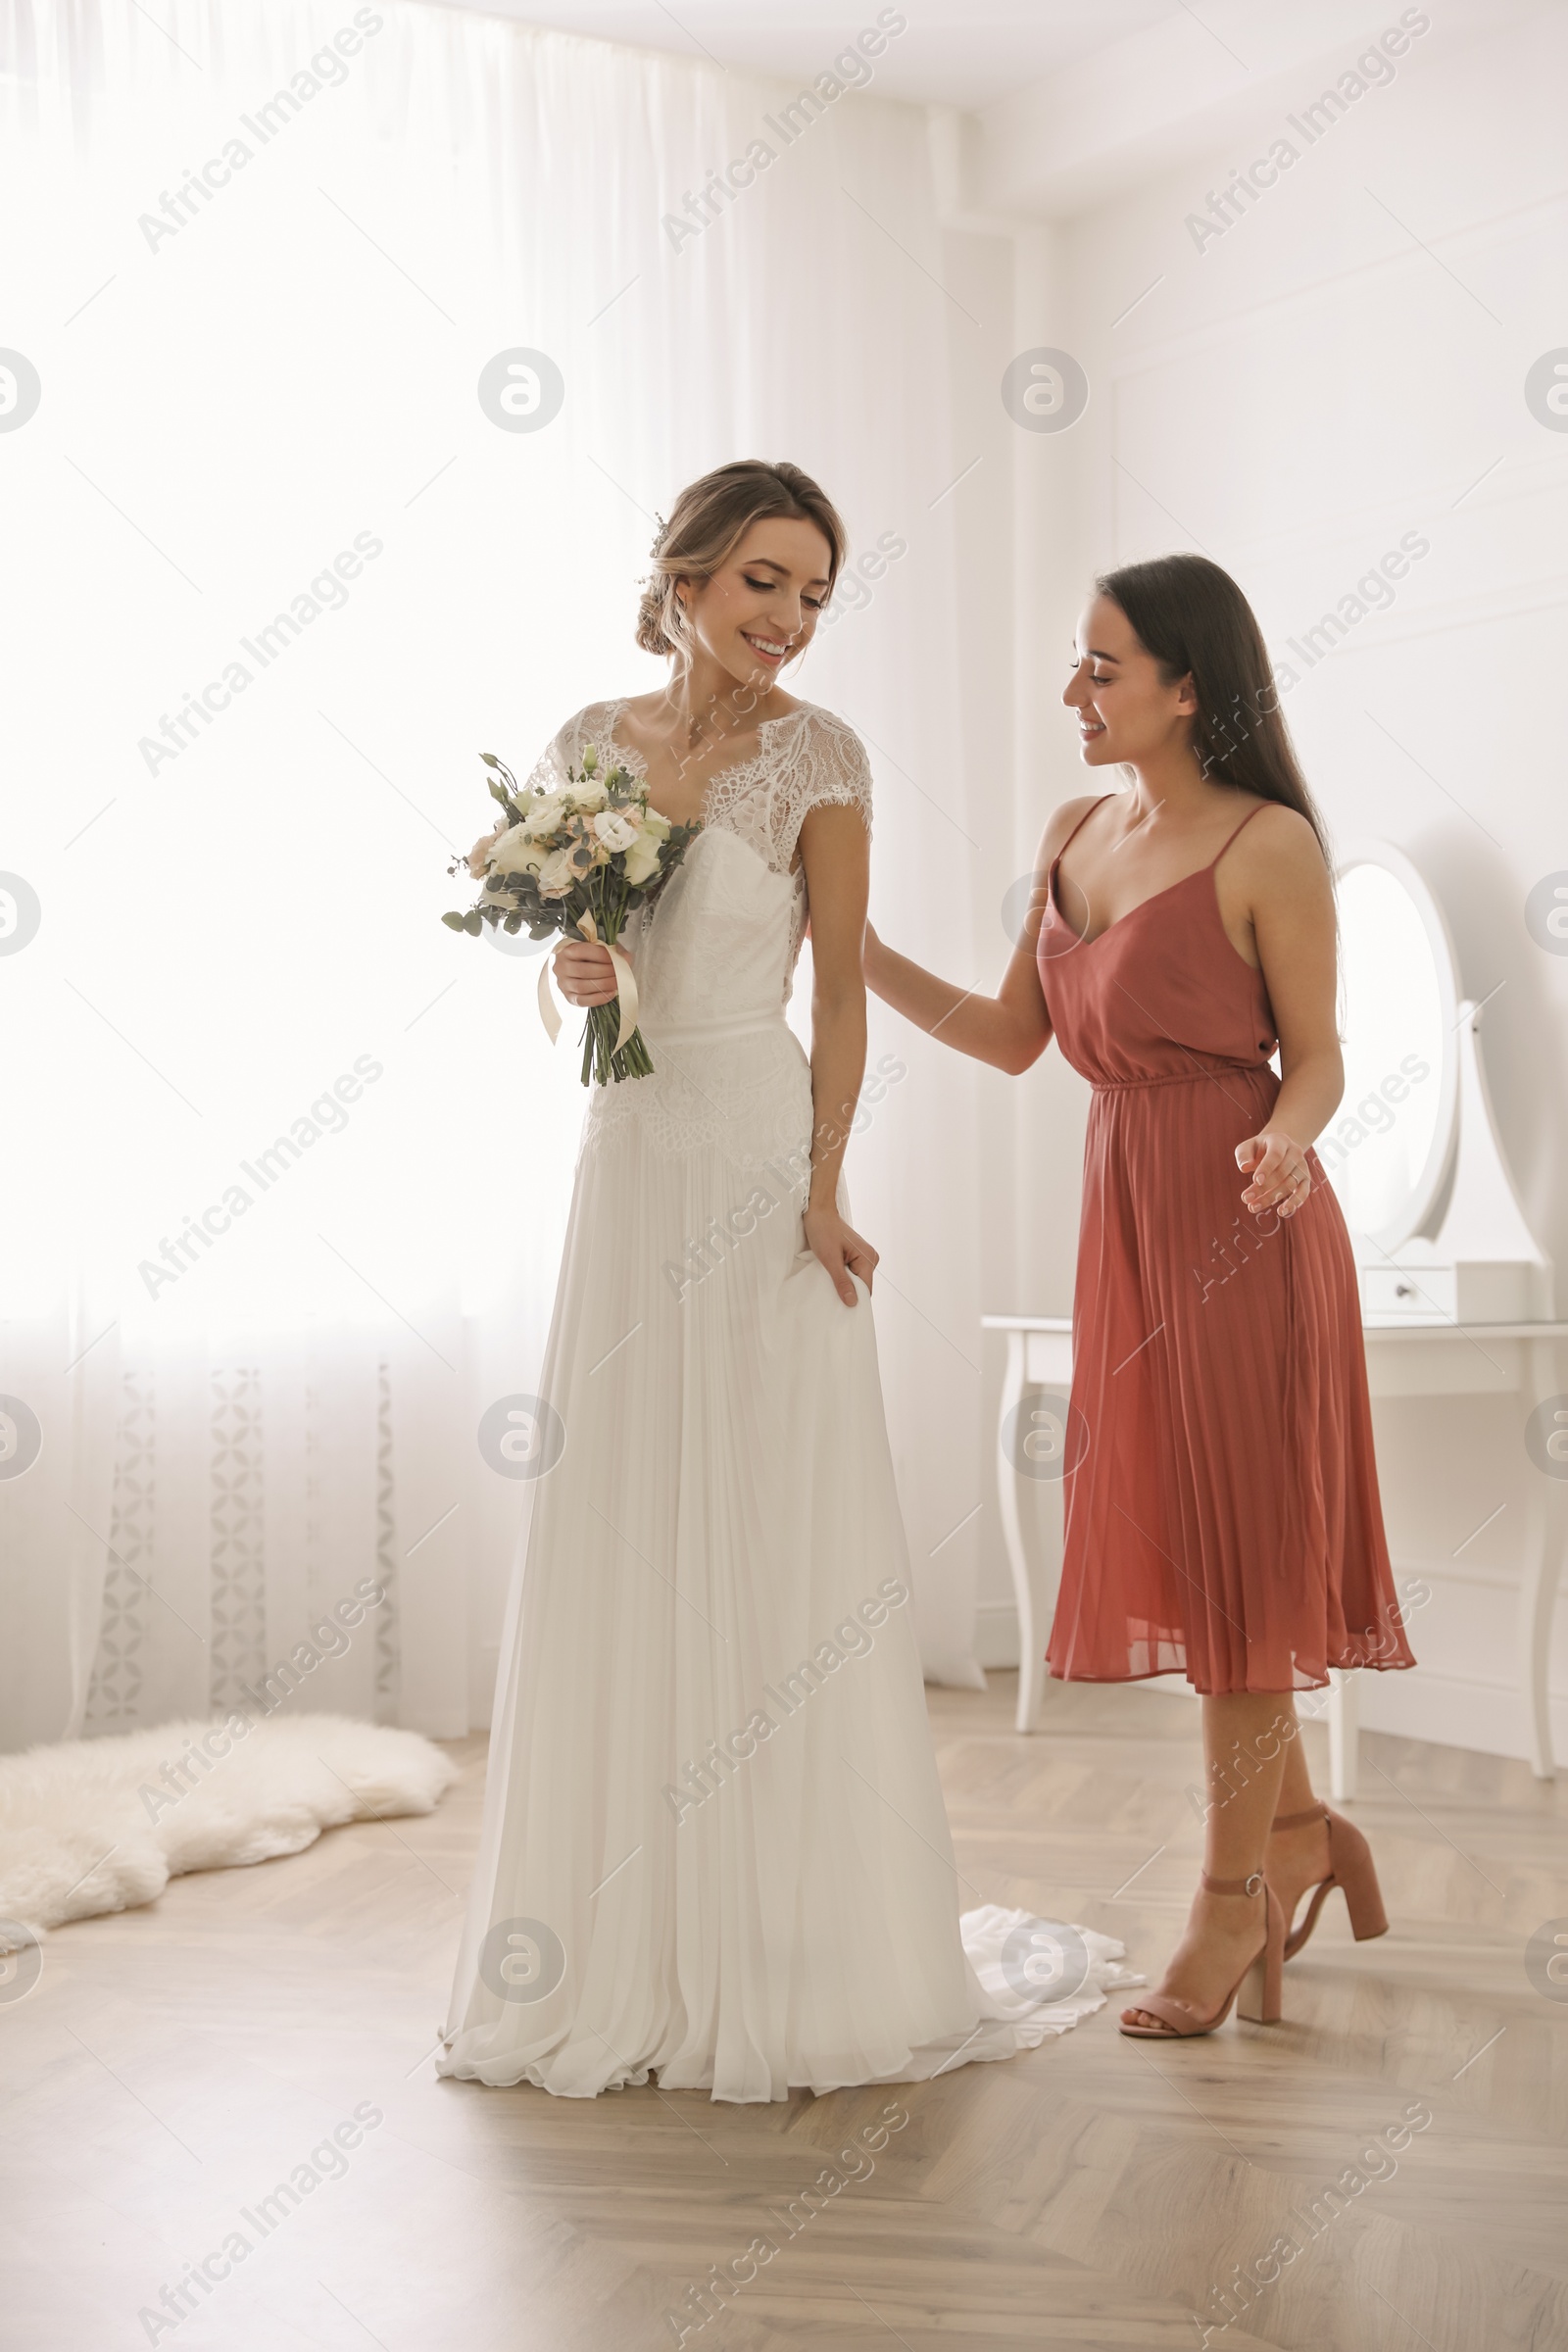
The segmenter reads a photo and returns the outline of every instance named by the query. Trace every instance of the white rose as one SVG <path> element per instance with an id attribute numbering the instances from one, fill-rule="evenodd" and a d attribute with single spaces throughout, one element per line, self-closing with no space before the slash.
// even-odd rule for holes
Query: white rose
<path id="1" fill-rule="evenodd" d="M 490 859 L 492 872 L 503 875 L 538 870 L 544 854 L 531 839 L 526 828 L 519 824 L 509 829 L 494 846 Z"/>
<path id="2" fill-rule="evenodd" d="M 592 829 L 598 840 L 609 852 L 615 853 L 630 850 L 638 839 L 638 828 L 620 811 L 606 809 L 594 816 Z"/>
<path id="3" fill-rule="evenodd" d="M 589 813 L 605 808 L 608 798 L 608 790 L 604 781 L 595 776 L 571 788 L 570 801 L 574 810 Z"/>
<path id="4" fill-rule="evenodd" d="M 524 823 L 530 835 L 536 839 L 555 830 L 561 821 L 564 804 L 564 794 L 555 793 L 534 800 L 528 804 Z"/>
<path id="5" fill-rule="evenodd" d="M 568 846 L 550 853 L 539 867 L 539 891 L 543 898 L 564 898 L 580 877 L 580 870 L 574 865 L 572 849 Z"/>
<path id="6" fill-rule="evenodd" d="M 627 854 L 624 871 L 626 881 L 633 886 L 640 886 L 650 880 L 660 868 L 662 843 L 645 831 L 638 834 L 632 847 Z"/>
<path id="7" fill-rule="evenodd" d="M 644 806 L 641 820 L 646 830 L 661 841 L 667 840 L 672 830 L 671 821 L 651 806 Z"/>

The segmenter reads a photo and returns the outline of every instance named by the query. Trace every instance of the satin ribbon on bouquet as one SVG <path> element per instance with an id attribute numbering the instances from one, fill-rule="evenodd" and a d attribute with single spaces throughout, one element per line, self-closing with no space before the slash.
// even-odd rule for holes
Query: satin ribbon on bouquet
<path id="1" fill-rule="evenodd" d="M 617 996 L 617 1034 L 610 1050 L 612 1058 L 631 1037 L 638 1026 L 639 1012 L 638 990 L 630 960 L 617 945 L 601 943 L 606 945 L 615 972 Z M 551 956 L 547 956 L 540 970 L 538 998 L 541 1016 L 552 1045 L 558 1040 L 563 1024 L 550 985 Z M 593 913 L 586 912 L 579 918 L 576 929 L 587 942 L 599 943 L 599 934 Z"/>

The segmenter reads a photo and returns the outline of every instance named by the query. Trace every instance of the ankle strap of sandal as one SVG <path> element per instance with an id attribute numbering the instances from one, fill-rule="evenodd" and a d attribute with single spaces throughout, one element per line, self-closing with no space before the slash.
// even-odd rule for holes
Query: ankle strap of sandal
<path id="1" fill-rule="evenodd" d="M 1272 1829 L 1281 1831 L 1305 1826 L 1314 1822 L 1328 1819 L 1329 1809 L 1325 1804 L 1318 1802 L 1308 1809 L 1288 1815 L 1276 1816 L 1271 1825 Z"/>
<path id="2" fill-rule="evenodd" d="M 1206 1872 L 1200 1873 L 1200 1885 L 1204 1891 L 1218 1894 L 1254 1896 L 1265 1888 L 1264 1873 L 1260 1870 L 1244 1879 L 1222 1880 L 1212 1877 Z"/>

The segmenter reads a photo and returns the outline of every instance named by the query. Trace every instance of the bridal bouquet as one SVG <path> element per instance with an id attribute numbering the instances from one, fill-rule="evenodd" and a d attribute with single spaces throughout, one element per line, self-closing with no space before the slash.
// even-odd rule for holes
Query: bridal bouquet
<path id="1" fill-rule="evenodd" d="M 619 994 L 613 1004 L 589 1007 L 583 1041 L 582 1084 L 651 1075 L 654 1066 L 637 1025 L 637 991 L 628 958 L 616 945 L 629 913 L 657 898 L 700 827 L 672 823 L 650 806 L 647 788 L 617 762 L 606 765 L 595 746 L 587 745 L 563 785 L 522 790 L 503 762 L 486 753 L 490 793 L 503 811 L 491 833 L 448 872 L 466 872 L 484 885 L 476 906 L 442 916 L 449 928 L 477 936 L 486 922 L 514 935 L 525 926 L 536 942 L 555 932 L 604 944 L 612 953 Z M 562 1026 L 550 993 L 548 963 L 540 974 L 540 1009 L 553 1040 Z"/>

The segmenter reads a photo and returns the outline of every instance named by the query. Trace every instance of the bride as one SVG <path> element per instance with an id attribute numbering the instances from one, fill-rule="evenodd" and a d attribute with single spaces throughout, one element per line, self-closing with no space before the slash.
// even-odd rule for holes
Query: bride
<path id="1" fill-rule="evenodd" d="M 987 1905 L 959 1918 L 956 1875 L 928 1728 L 869 1306 L 878 1253 L 848 1220 L 840 1169 L 863 1076 L 870 779 L 863 747 L 844 722 L 782 690 L 781 670 L 808 645 L 844 556 L 843 523 L 820 488 L 793 465 L 728 465 L 685 489 L 657 544 L 636 641 L 671 660 L 663 691 L 588 706 L 560 730 L 534 779 L 558 784 L 588 744 L 638 772 L 663 815 L 703 826 L 663 894 L 628 933 L 654 1075 L 594 1090 L 587 1117 L 541 1390 L 560 1461 L 540 1481 L 504 1635 L 481 1846 L 438 2072 L 579 2097 L 649 2080 L 737 2102 L 928 2077 L 958 2063 L 1011 2056 L 1100 2006 L 1121 1945 Z M 603 947 L 566 944 L 556 954 L 557 982 L 573 1005 L 609 1003 L 616 987 Z M 814 952 L 809 1063 L 783 1013 L 808 910 Z"/>

